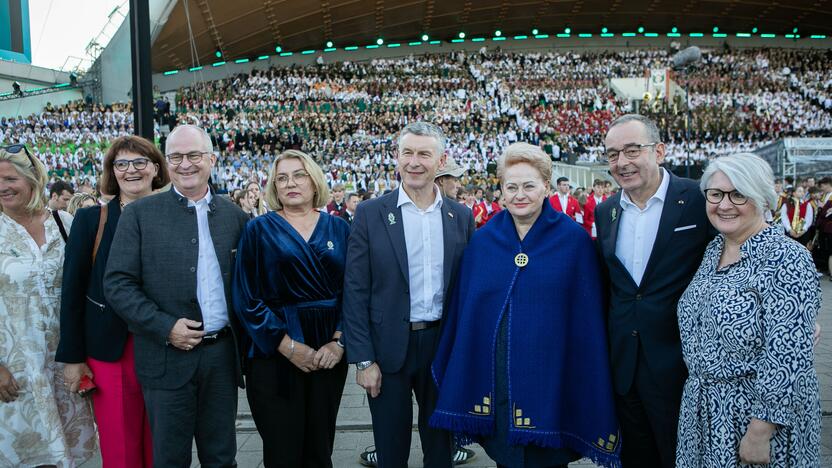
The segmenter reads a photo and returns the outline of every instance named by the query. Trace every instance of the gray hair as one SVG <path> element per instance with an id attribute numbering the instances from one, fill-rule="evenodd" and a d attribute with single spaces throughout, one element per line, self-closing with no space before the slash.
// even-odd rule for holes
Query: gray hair
<path id="1" fill-rule="evenodd" d="M 623 124 L 634 121 L 640 122 L 644 126 L 646 135 L 648 139 L 648 143 L 661 143 L 661 138 L 659 129 L 655 122 L 651 119 L 645 116 L 638 114 L 626 114 L 617 118 L 610 123 L 607 132 L 614 127 Z"/>
<path id="2" fill-rule="evenodd" d="M 213 145 L 210 137 L 206 130 L 201 127 L 197 125 L 189 124 L 180 124 L 173 128 L 167 137 L 167 141 L 170 141 L 178 132 L 182 130 L 189 129 L 197 132 L 201 134 L 203 140 L 205 145 L 205 150 L 210 153 L 213 153 Z"/>
<path id="3" fill-rule="evenodd" d="M 750 153 L 740 153 L 718 157 L 710 162 L 700 181 L 700 188 L 703 192 L 707 189 L 710 178 L 718 171 L 724 173 L 734 186 L 738 192 L 744 195 L 752 201 L 757 209 L 758 213 L 762 216 L 765 210 L 775 208 L 777 201 L 777 195 L 774 189 L 774 179 L 773 172 L 769 164 L 757 155 Z"/>
<path id="4" fill-rule="evenodd" d="M 401 142 L 404 136 L 408 134 L 411 134 L 419 136 L 426 136 L 434 138 L 437 142 L 438 149 L 440 155 L 444 154 L 447 143 L 447 139 L 441 128 L 434 124 L 422 121 L 416 121 L 408 124 L 401 130 L 398 139 L 397 146 L 401 151 Z"/>

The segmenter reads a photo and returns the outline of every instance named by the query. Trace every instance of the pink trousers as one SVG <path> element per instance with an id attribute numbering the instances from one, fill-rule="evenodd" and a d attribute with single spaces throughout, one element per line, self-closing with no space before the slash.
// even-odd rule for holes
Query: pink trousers
<path id="1" fill-rule="evenodd" d="M 150 428 L 140 385 L 135 374 L 133 337 L 129 334 L 122 357 L 117 362 L 106 362 L 88 358 L 87 363 L 93 374 L 97 389 L 92 396 L 95 418 L 98 428 L 103 468 L 141 468 L 152 467 L 152 442 Z"/>

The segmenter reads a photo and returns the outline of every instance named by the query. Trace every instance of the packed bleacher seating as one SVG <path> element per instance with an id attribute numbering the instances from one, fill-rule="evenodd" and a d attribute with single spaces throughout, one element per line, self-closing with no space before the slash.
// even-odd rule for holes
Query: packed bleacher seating
<path id="1" fill-rule="evenodd" d="M 668 66 L 673 50 L 510 52 L 484 49 L 478 52 L 441 54 L 261 70 L 178 90 L 176 103 L 158 102 L 157 137 L 163 142 L 166 128 L 170 128 L 166 106 L 171 105 L 177 122 L 198 122 L 210 130 L 220 157 L 214 180 L 220 189 L 235 189 L 251 179 L 264 183 L 271 156 L 284 148 L 300 148 L 316 157 L 326 169 L 331 182 L 376 192 L 395 186 L 394 134 L 410 120 L 423 119 L 440 123 L 449 136 L 449 154 L 468 171 L 463 183 L 489 186 L 488 173 L 503 148 L 518 140 L 541 145 L 556 160 L 594 163 L 601 149 L 603 132 L 613 117 L 636 109 L 610 91 L 610 78 L 643 76 L 647 69 Z M 716 155 L 749 150 L 787 136 L 827 136 L 832 134 L 832 57 L 827 50 L 733 50 L 719 49 L 705 50 L 701 67 L 687 75 L 679 74 L 674 78 L 690 92 L 691 118 L 690 139 L 685 138 L 686 105 L 682 100 L 642 102 L 639 111 L 656 119 L 664 131 L 670 165 L 680 165 L 689 160 L 699 165 Z M 130 105 L 103 106 L 75 103 L 28 116 L 0 118 L 0 143 L 26 142 L 48 166 L 53 179 L 67 179 L 77 183 L 95 179 L 98 165 L 111 138 L 132 132 Z"/>

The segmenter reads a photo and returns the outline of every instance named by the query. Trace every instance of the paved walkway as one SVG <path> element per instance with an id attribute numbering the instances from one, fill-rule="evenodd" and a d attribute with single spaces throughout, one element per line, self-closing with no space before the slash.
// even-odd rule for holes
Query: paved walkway
<path id="1" fill-rule="evenodd" d="M 338 419 L 333 463 L 336 468 L 352 468 L 361 466 L 357 460 L 358 454 L 373 443 L 370 414 L 367 404 L 367 397 L 363 390 L 355 384 L 354 370 L 350 369 Z M 822 466 L 832 466 L 832 394 L 832 300 L 824 301 L 820 315 L 819 321 L 824 331 L 821 341 L 816 348 L 816 365 L 821 387 L 821 403 L 823 414 L 823 429 L 821 442 Z M 238 419 L 238 452 L 237 461 L 240 468 L 251 468 L 262 467 L 262 442 L 253 425 L 244 392 L 240 392 L 239 405 L 240 415 Z M 472 446 L 478 455 L 465 466 L 472 467 L 496 467 L 479 446 Z M 418 435 L 414 430 L 409 467 L 421 467 L 421 453 Z M 832 284 L 826 276 L 821 280 L 824 297 L 832 297 Z M 592 468 L 596 466 L 585 460 L 570 464 L 570 468 Z M 92 460 L 82 466 L 86 468 L 100 468 L 100 460 Z M 195 452 L 193 467 L 199 467 Z"/>

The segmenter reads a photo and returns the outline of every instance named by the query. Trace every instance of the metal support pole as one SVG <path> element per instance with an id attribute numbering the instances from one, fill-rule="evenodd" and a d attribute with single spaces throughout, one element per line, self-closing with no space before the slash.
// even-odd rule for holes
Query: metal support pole
<path id="1" fill-rule="evenodd" d="M 133 112 L 134 118 L 134 133 L 154 142 L 153 106 L 150 40 L 149 2 L 145 0 L 129 0 L 129 13 L 131 44 Z"/>

